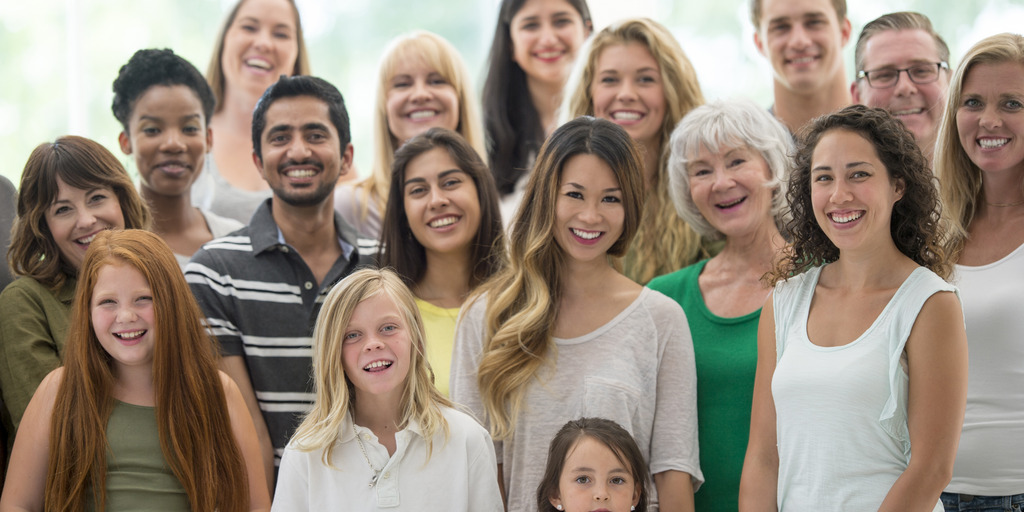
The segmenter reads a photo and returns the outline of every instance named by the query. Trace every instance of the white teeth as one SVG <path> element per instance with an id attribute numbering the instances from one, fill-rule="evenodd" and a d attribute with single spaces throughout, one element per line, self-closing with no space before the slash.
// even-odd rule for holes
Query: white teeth
<path id="1" fill-rule="evenodd" d="M 736 205 L 740 203 L 745 200 L 745 197 L 741 197 L 731 202 L 725 203 L 720 203 L 716 205 L 717 207 L 722 208 L 728 208 Z"/>
<path id="2" fill-rule="evenodd" d="M 432 221 L 428 225 L 433 228 L 438 228 L 447 226 L 453 224 L 459 220 L 459 218 L 454 216 L 448 216 Z"/>
<path id="3" fill-rule="evenodd" d="M 1009 142 L 1009 138 L 1002 138 L 998 139 L 978 139 L 978 144 L 984 148 L 990 148 L 1001 147 Z"/>
<path id="4" fill-rule="evenodd" d="M 271 69 L 271 64 L 261 59 L 249 59 L 245 61 L 245 64 L 249 66 L 267 70 Z"/>
<path id="5" fill-rule="evenodd" d="M 114 333 L 115 336 L 121 339 L 129 339 L 127 340 L 138 338 L 146 332 L 145 330 L 136 330 L 138 331 L 133 331 L 118 333 Z"/>
<path id="6" fill-rule="evenodd" d="M 419 119 L 431 117 L 435 116 L 439 113 L 434 110 L 421 110 L 410 113 L 408 117 L 412 119 Z"/>
<path id="7" fill-rule="evenodd" d="M 925 110 L 922 108 L 918 108 L 916 109 L 911 109 L 896 111 L 891 111 L 892 115 L 896 116 L 900 116 L 918 114 L 923 112 Z"/>
<path id="8" fill-rule="evenodd" d="M 612 118 L 616 120 L 635 121 L 641 119 L 642 114 L 638 112 L 626 111 L 620 111 L 612 114 Z"/>
<path id="9" fill-rule="evenodd" d="M 863 216 L 864 212 L 860 211 L 847 214 L 842 214 L 832 213 L 828 215 L 833 221 L 837 223 L 842 224 L 848 223 L 858 219 Z"/>
<path id="10" fill-rule="evenodd" d="M 790 62 L 799 64 L 813 62 L 815 59 L 815 57 L 811 56 L 807 57 L 802 57 L 791 59 Z"/>
<path id="11" fill-rule="evenodd" d="M 389 361 L 375 361 L 365 366 L 363 370 L 370 370 L 385 367 L 390 367 L 393 363 Z"/>
<path id="12" fill-rule="evenodd" d="M 539 58 L 543 59 L 547 59 L 556 58 L 562 55 L 562 51 L 547 51 L 545 52 L 540 52 L 536 54 Z"/>
<path id="13" fill-rule="evenodd" d="M 94 240 L 97 234 L 95 233 L 87 237 L 81 238 L 76 240 L 77 243 L 82 244 L 88 245 L 89 244 Z"/>
<path id="14" fill-rule="evenodd" d="M 570 228 L 574 235 L 587 240 L 591 240 L 597 238 L 603 233 L 599 231 L 590 232 L 592 231 L 585 231 L 574 228 Z"/>
<path id="15" fill-rule="evenodd" d="M 315 175 L 315 171 L 308 169 L 297 169 L 295 170 L 291 170 L 286 172 L 286 176 L 293 178 L 306 178 Z"/>

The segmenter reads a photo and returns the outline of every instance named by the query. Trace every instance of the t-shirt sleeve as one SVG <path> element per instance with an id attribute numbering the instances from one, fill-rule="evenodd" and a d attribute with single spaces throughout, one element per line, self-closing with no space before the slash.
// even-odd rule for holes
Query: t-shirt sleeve
<path id="1" fill-rule="evenodd" d="M 208 332 L 218 340 L 222 356 L 240 356 L 244 354 L 240 332 L 234 323 L 236 303 L 232 279 L 225 265 L 216 259 L 214 254 L 206 249 L 200 249 L 192 258 L 185 269 L 186 280 L 205 317 Z"/>
<path id="2" fill-rule="evenodd" d="M 487 424 L 486 415 L 477 381 L 478 368 L 483 348 L 484 316 L 487 301 L 484 297 L 480 297 L 464 307 L 457 322 L 453 354 L 451 365 L 450 392 L 452 400 L 478 421 L 486 428 Z M 502 464 L 502 441 L 494 441 L 496 464 Z"/>
<path id="3" fill-rule="evenodd" d="M 57 312 L 47 311 L 40 297 L 20 285 L 16 281 L 0 294 L 0 344 L 0 387 L 3 391 L 3 402 L 10 415 L 14 428 L 18 426 L 26 408 L 37 388 L 47 374 L 62 365 L 55 336 L 65 336 L 64 332 L 54 333 L 46 315 Z"/>
<path id="4" fill-rule="evenodd" d="M 289 447 L 285 450 L 281 460 L 271 512 L 292 512 L 309 511 L 309 497 L 308 464 L 312 454 L 303 452 L 299 452 Z M 316 455 L 316 462 L 320 463 L 319 455 Z"/>
<path id="5" fill-rule="evenodd" d="M 504 508 L 497 479 L 496 461 L 495 454 L 491 438 L 485 429 L 478 425 L 472 425 L 467 441 L 468 448 L 467 452 L 469 468 L 468 473 L 470 479 L 468 503 L 471 510 L 480 511 L 503 512 Z"/>

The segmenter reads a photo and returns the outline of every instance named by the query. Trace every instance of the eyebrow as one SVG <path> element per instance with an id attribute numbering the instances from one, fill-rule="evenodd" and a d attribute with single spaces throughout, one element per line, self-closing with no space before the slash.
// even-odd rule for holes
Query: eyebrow
<path id="1" fill-rule="evenodd" d="M 103 190 L 103 187 L 93 187 L 85 190 L 85 195 L 87 196 L 99 190 Z M 67 199 L 56 199 L 49 205 L 52 206 L 61 203 L 71 203 L 71 201 Z M 78 187 L 73 187 L 76 188 Z"/>
<path id="2" fill-rule="evenodd" d="M 595 470 L 589 467 L 581 466 L 579 467 L 573 468 L 569 471 L 574 472 L 596 472 Z M 619 467 L 621 468 L 615 468 L 609 471 L 609 473 L 623 473 L 630 474 L 626 469 Z"/>
<path id="3" fill-rule="evenodd" d="M 583 186 L 574 182 L 570 182 L 565 184 L 579 190 L 585 190 L 587 189 Z M 611 188 L 607 188 L 602 191 L 604 192 L 612 192 L 621 191 L 621 187 L 613 187 Z"/>
<path id="4" fill-rule="evenodd" d="M 323 131 L 329 131 L 329 128 L 325 124 L 318 122 L 311 122 L 300 125 L 299 129 L 301 131 L 314 131 L 318 130 Z M 276 133 L 292 131 L 295 127 L 289 124 L 280 124 L 272 127 L 267 131 L 266 136 L 267 138 Z"/>
<path id="5" fill-rule="evenodd" d="M 141 115 L 140 120 L 162 121 L 163 119 L 159 117 L 151 115 Z M 179 118 L 182 120 L 189 120 L 195 118 L 200 118 L 202 114 L 198 113 L 186 115 Z"/>
<path id="6" fill-rule="evenodd" d="M 845 168 L 849 169 L 864 165 L 870 166 L 870 163 L 865 161 L 857 161 L 846 164 Z M 815 167 L 811 169 L 811 172 L 826 171 L 833 171 L 832 167 L 827 165 L 821 165 Z"/>
<path id="7" fill-rule="evenodd" d="M 443 178 L 454 173 L 469 174 L 461 169 L 455 168 L 443 171 L 438 174 L 438 178 Z M 410 178 L 404 182 L 403 186 L 407 186 L 413 183 L 425 183 L 427 178 L 420 177 L 415 178 Z"/>

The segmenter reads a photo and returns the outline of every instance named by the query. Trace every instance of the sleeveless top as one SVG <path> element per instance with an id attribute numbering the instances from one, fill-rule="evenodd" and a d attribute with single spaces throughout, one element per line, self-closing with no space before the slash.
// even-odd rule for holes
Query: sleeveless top
<path id="1" fill-rule="evenodd" d="M 190 507 L 187 495 L 165 460 L 160 444 L 154 407 L 132 405 L 115 400 L 115 405 L 107 425 L 107 439 L 108 445 L 106 487 L 106 509 L 112 511 L 134 511 L 149 510 L 172 511 L 189 511 Z M 93 510 L 90 496 L 86 510 Z"/>
<path id="2" fill-rule="evenodd" d="M 777 365 L 772 381 L 772 392 L 776 409 L 779 460 L 778 505 L 780 512 L 816 510 L 877 510 L 895 481 L 907 467 L 911 450 L 907 418 L 908 373 L 901 360 L 906 342 L 921 309 L 929 297 L 940 291 L 959 292 L 927 268 L 918 267 L 906 279 L 870 327 L 855 340 L 842 346 L 824 347 L 813 344 L 807 336 L 808 313 L 822 266 L 778 284 L 774 296 L 774 305 Z M 941 504 L 937 502 L 934 510 L 942 512 Z"/>

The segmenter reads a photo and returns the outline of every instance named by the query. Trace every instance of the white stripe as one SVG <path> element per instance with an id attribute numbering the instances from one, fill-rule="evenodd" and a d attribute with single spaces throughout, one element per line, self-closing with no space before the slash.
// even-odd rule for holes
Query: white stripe
<path id="1" fill-rule="evenodd" d="M 264 357 L 293 357 L 312 358 L 312 350 L 310 347 L 300 348 L 267 348 L 253 347 L 245 346 L 245 352 L 247 356 Z"/>
<path id="2" fill-rule="evenodd" d="M 271 403 L 273 404 L 260 403 L 260 409 L 263 411 L 273 413 L 306 413 L 310 411 L 312 407 L 312 404 L 288 403 L 284 404 Z"/>
<path id="3" fill-rule="evenodd" d="M 308 348 L 312 345 L 313 337 L 265 337 L 259 336 L 243 335 L 243 342 L 247 347 L 262 348 L 282 348 L 295 347 Z"/>
<path id="4" fill-rule="evenodd" d="M 307 392 L 283 392 L 261 391 L 256 391 L 255 393 L 258 400 L 262 401 L 283 402 L 311 402 L 315 400 L 315 394 Z"/>

